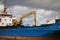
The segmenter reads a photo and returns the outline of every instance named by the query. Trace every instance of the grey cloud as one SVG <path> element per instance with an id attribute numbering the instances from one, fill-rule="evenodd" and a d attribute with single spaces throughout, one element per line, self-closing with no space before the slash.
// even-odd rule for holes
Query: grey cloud
<path id="1" fill-rule="evenodd" d="M 17 5 L 30 7 L 32 8 L 41 9 L 51 10 L 60 12 L 60 0 L 7 0 L 7 5 L 8 7 Z M 59 15 L 60 17 L 60 14 Z"/>
<path id="2" fill-rule="evenodd" d="M 56 11 L 60 11 L 60 0 L 7 0 L 7 6 L 9 7 L 17 5 L 30 7 L 32 8 L 41 9 L 51 10 Z M 57 16 L 60 16 L 60 12 L 59 15 Z M 53 13 L 52 15 L 54 15 Z"/>
<path id="3" fill-rule="evenodd" d="M 7 0 L 8 2 L 7 1 L 8 6 L 17 5 L 28 6 L 28 7 L 37 8 L 45 9 L 49 10 L 53 10 L 58 11 L 56 10 L 60 11 L 60 0 Z"/>

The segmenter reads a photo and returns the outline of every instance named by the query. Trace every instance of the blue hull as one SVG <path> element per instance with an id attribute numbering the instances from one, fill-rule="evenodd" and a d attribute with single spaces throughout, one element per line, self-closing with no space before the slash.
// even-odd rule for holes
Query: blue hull
<path id="1" fill-rule="evenodd" d="M 59 37 L 60 31 L 60 22 L 59 22 L 55 24 L 50 26 L 45 27 L 41 27 L 29 28 L 18 28 L 6 29 L 1 29 L 0 32 L 0 36 L 39 36 L 43 37 L 46 36 L 44 37 L 49 36 L 54 36 L 58 35 Z"/>

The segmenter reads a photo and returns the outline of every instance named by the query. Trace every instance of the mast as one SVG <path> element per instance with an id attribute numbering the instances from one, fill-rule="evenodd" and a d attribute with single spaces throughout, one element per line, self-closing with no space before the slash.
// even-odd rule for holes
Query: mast
<path id="1" fill-rule="evenodd" d="M 6 0 L 4 0 L 4 12 L 3 10 L 4 14 L 7 14 L 6 9 L 7 9 L 6 4 Z"/>

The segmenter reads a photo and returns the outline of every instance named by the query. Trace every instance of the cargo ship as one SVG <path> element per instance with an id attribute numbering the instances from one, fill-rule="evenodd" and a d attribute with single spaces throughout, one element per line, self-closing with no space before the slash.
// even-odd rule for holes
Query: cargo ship
<path id="1" fill-rule="evenodd" d="M 60 24 L 60 19 L 55 19 L 54 22 L 50 21 L 52 22 L 46 21 L 50 23 L 47 24 L 41 24 L 40 26 L 36 26 L 36 11 L 34 9 L 33 11 L 26 14 L 21 17 L 20 16 L 20 20 L 18 22 L 15 17 L 12 16 L 14 15 L 8 14 L 7 13 L 6 8 L 7 10 L 6 4 L 6 0 L 4 0 L 4 11 L 0 13 L 0 36 L 51 36 L 55 34 L 54 33 L 56 33 L 56 34 L 55 35 L 59 35 L 59 34 L 60 33 Z M 34 14 L 34 22 L 33 26 L 26 26 L 22 25 L 22 19 L 30 15 L 31 15 Z M 55 32 L 59 32 L 58 33 Z"/>

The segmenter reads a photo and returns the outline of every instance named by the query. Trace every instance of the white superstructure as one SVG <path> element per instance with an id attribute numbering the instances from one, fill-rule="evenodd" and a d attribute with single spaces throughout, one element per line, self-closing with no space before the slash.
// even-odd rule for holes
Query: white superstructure
<path id="1" fill-rule="evenodd" d="M 12 15 L 6 14 L 8 15 L 0 14 L 0 26 L 12 26 L 13 25 L 12 20 Z"/>

